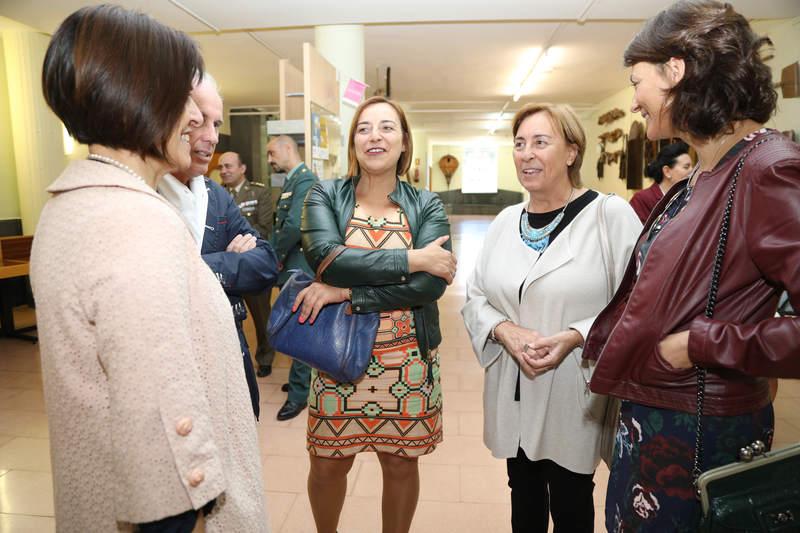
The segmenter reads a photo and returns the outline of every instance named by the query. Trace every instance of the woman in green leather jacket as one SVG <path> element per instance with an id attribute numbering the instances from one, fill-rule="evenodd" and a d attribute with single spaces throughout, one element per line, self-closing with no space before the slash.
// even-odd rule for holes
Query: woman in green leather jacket
<path id="1" fill-rule="evenodd" d="M 321 283 L 314 283 L 299 294 L 294 308 L 301 308 L 299 321 L 314 320 L 323 305 L 350 300 L 354 313 L 379 312 L 381 318 L 373 354 L 364 376 L 353 383 L 342 383 L 314 370 L 311 377 L 307 447 L 311 462 L 308 484 L 310 501 L 318 533 L 335 533 L 345 496 L 348 473 L 358 452 L 376 451 L 383 471 L 382 520 L 384 533 L 408 532 L 419 496 L 418 457 L 433 451 L 442 438 L 441 398 L 437 347 L 441 342 L 437 302 L 455 275 L 456 261 L 449 244 L 449 223 L 439 196 L 427 191 L 420 191 L 397 178 L 408 170 L 413 149 L 409 127 L 403 109 L 383 97 L 373 97 L 362 103 L 356 111 L 348 139 L 349 178 L 323 181 L 313 187 L 306 198 L 302 220 L 302 242 L 307 260 L 314 271 L 339 244 L 348 246 L 326 269 Z"/>

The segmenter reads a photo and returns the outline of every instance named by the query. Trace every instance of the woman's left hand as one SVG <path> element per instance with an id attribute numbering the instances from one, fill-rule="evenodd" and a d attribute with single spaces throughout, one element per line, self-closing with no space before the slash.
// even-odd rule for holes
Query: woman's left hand
<path id="1" fill-rule="evenodd" d="M 339 303 L 348 299 L 349 295 L 348 289 L 336 287 L 319 282 L 313 282 L 312 284 L 301 291 L 296 298 L 292 308 L 294 313 L 299 307 L 301 310 L 298 320 L 303 323 L 310 318 L 309 324 L 313 324 L 320 310 L 326 305 L 333 303 Z"/>
<path id="2" fill-rule="evenodd" d="M 578 331 L 571 329 L 560 332 L 548 337 L 543 337 L 537 340 L 526 352 L 526 361 L 536 372 L 536 374 L 542 374 L 558 366 L 565 357 L 569 353 L 576 347 L 582 345 L 583 341 L 582 335 Z"/>
<path id="3" fill-rule="evenodd" d="M 658 345 L 658 349 L 663 359 L 675 369 L 684 369 L 691 368 L 693 364 L 689 357 L 688 351 L 689 331 L 685 331 L 668 335 L 661 340 Z"/>

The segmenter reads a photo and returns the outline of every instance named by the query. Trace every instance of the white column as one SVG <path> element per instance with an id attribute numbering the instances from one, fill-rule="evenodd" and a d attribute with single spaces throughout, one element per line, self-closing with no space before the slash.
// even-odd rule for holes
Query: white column
<path id="1" fill-rule="evenodd" d="M 315 49 L 338 70 L 340 87 L 340 98 L 343 94 L 349 80 L 354 79 L 361 82 L 365 80 L 364 25 L 331 25 L 333 26 L 315 26 Z M 343 154 L 347 153 L 346 147 L 350 124 L 353 118 L 355 108 L 349 104 L 342 102 L 340 108 L 340 114 L 343 144 Z M 348 166 L 347 157 L 341 157 L 341 174 L 345 176 Z"/>
<path id="2" fill-rule="evenodd" d="M 2 32 L 3 46 L 8 86 L 8 93 L 20 211 L 24 234 L 30 234 L 34 232 L 41 211 L 48 198 L 47 187 L 63 170 L 67 161 L 64 151 L 61 123 L 48 107 L 42 94 L 41 81 L 43 60 L 50 38 L 36 31 L 20 29 L 7 29 Z"/>

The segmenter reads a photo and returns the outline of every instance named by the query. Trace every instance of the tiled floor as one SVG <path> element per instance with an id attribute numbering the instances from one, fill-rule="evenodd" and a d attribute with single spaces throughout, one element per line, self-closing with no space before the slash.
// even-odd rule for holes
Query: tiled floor
<path id="1" fill-rule="evenodd" d="M 415 533 L 486 532 L 510 532 L 510 512 L 504 462 L 491 457 L 481 441 L 481 410 L 482 372 L 474 359 L 459 313 L 464 297 L 466 278 L 471 269 L 489 219 L 476 217 L 454 217 L 454 244 L 459 256 L 459 273 L 440 303 L 444 341 L 441 350 L 445 440 L 436 452 L 421 459 L 421 497 L 412 528 Z M 29 343 L 13 340 L 0 340 L 0 533 L 15 532 L 45 533 L 54 530 L 51 471 L 48 449 L 47 418 L 44 410 L 38 349 Z M 288 360 L 279 356 L 273 375 L 261 381 L 262 419 L 258 427 L 264 471 L 264 481 L 273 533 L 314 533 L 314 528 L 306 492 L 307 456 L 305 450 L 305 415 L 288 422 L 277 422 L 274 417 L 286 395 L 279 390 L 288 375 Z M 349 478 L 348 495 L 339 528 L 342 533 L 374 533 L 380 531 L 380 470 L 374 455 L 363 454 L 357 458 Z M 776 447 L 800 441 L 800 381 L 783 380 L 775 406 L 777 420 Z M 597 531 L 602 531 L 602 507 L 608 472 L 602 465 L 596 474 Z M 23 324 L 32 317 L 21 309 L 18 320 Z"/>

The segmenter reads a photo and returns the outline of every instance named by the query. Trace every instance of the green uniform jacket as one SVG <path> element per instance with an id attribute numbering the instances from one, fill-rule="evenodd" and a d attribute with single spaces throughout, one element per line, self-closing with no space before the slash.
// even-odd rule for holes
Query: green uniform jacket
<path id="1" fill-rule="evenodd" d="M 245 180 L 237 193 L 234 188 L 228 188 L 241 213 L 249 223 L 260 235 L 263 239 L 268 239 L 272 230 L 273 220 L 273 207 L 270 189 L 263 184 L 245 179 Z"/>
<path id="2" fill-rule="evenodd" d="M 437 301 L 445 291 L 447 284 L 445 280 L 424 272 L 409 273 L 407 249 L 372 250 L 355 248 L 348 248 L 331 263 L 323 274 L 323 281 L 333 286 L 352 288 L 352 312 L 361 313 L 412 308 L 421 353 L 424 357 L 441 342 Z M 353 214 L 355 205 L 355 189 L 358 177 L 318 182 L 311 190 L 305 202 L 302 225 L 302 239 L 306 257 L 311 267 L 315 270 L 329 253 L 344 242 L 345 229 Z M 405 182 L 398 180 L 394 191 L 389 195 L 389 199 L 402 208 L 406 215 L 411 232 L 413 249 L 423 248 L 437 238 L 449 234 L 450 228 L 444 207 L 438 195 L 427 191 L 420 191 Z M 451 251 L 449 239 L 444 246 Z"/>
<path id="3" fill-rule="evenodd" d="M 301 164 L 288 180 L 284 184 L 277 205 L 275 213 L 275 221 L 270 241 L 277 255 L 280 267 L 278 284 L 282 285 L 290 278 L 289 270 L 300 269 L 313 276 L 315 272 L 308 264 L 302 250 L 300 225 L 304 199 L 312 185 L 318 181 L 316 177 L 305 164 Z"/>

